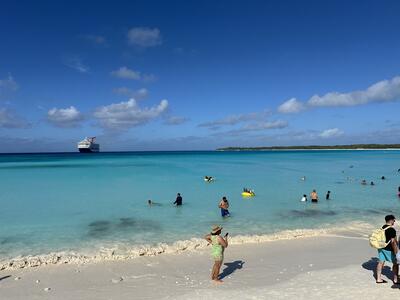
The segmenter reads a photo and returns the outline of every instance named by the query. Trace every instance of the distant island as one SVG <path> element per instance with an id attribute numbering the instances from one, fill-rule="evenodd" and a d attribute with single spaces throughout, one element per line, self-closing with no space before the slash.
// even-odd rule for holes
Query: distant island
<path id="1" fill-rule="evenodd" d="M 218 148 L 217 151 L 255 151 L 278 150 L 353 150 L 376 149 L 400 149 L 400 144 L 353 144 L 349 145 L 337 145 L 325 146 L 319 145 L 297 146 L 281 146 L 259 147 L 230 147 Z"/>

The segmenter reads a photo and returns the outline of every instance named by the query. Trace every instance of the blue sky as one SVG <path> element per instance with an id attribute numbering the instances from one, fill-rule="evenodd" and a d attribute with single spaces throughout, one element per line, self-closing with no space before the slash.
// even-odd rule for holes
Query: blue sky
<path id="1" fill-rule="evenodd" d="M 10 1 L 2 3 L 0 16 L 0 152 L 75 151 L 77 141 L 86 136 L 97 136 L 103 150 L 172 150 L 211 149 L 224 146 L 253 146 L 364 143 L 398 143 L 400 139 L 400 34 L 399 1 L 116 1 L 105 3 L 94 1 Z"/>

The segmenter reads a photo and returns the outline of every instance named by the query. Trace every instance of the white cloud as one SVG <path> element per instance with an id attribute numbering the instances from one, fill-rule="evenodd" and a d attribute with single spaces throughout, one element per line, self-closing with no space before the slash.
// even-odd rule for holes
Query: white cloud
<path id="1" fill-rule="evenodd" d="M 149 47 L 153 47 L 162 44 L 162 40 L 159 28 L 137 27 L 129 30 L 127 35 L 128 41 L 129 44 L 142 47 L 144 48 Z"/>
<path id="2" fill-rule="evenodd" d="M 0 108 L 0 128 L 10 128 L 8 129 L 17 128 L 26 128 L 30 126 L 30 124 L 23 119 L 18 116 L 12 111 L 6 108 Z"/>
<path id="3" fill-rule="evenodd" d="M 144 124 L 158 117 L 166 111 L 168 107 L 168 101 L 164 99 L 157 106 L 141 108 L 138 105 L 136 99 L 131 99 L 125 102 L 116 103 L 105 106 L 100 107 L 96 109 L 94 113 L 94 117 L 98 119 L 99 123 L 103 128 L 110 129 L 115 129 L 117 130 L 126 129 Z"/>
<path id="4" fill-rule="evenodd" d="M 212 121 L 202 123 L 197 126 L 202 127 L 206 127 L 212 129 L 217 129 L 221 126 L 231 126 L 244 122 L 252 121 L 262 119 L 266 117 L 266 116 L 270 114 L 267 110 L 263 112 L 255 112 L 243 114 L 233 115 L 228 116 L 224 118 Z"/>
<path id="5" fill-rule="evenodd" d="M 383 102 L 396 101 L 400 100 L 400 75 L 389 80 L 380 81 L 372 85 L 365 90 L 358 91 L 354 91 L 349 93 L 340 93 L 334 92 L 328 93 L 322 96 L 315 95 L 310 98 L 307 103 L 310 106 L 351 106 L 360 105 L 373 102 Z"/>
<path id="6" fill-rule="evenodd" d="M 299 101 L 295 98 L 291 98 L 282 104 L 278 107 L 278 112 L 283 113 L 297 113 L 305 109 L 305 105 L 301 102 Z"/>
<path id="7" fill-rule="evenodd" d="M 247 125 L 243 126 L 242 131 L 256 131 L 270 129 L 280 129 L 285 128 L 289 125 L 288 124 L 286 121 L 278 120 L 277 121 L 259 122 L 258 123 L 246 124 Z"/>
<path id="8" fill-rule="evenodd" d="M 113 92 L 116 94 L 126 96 L 130 98 L 135 98 L 133 99 L 140 100 L 145 99 L 148 95 L 149 93 L 147 89 L 146 88 L 142 88 L 137 90 L 133 90 L 129 88 L 125 87 L 121 87 L 113 89 Z"/>
<path id="9" fill-rule="evenodd" d="M 73 57 L 71 58 L 70 58 L 65 61 L 65 65 L 81 73 L 85 73 L 89 72 L 89 67 L 83 64 L 82 60 L 78 57 Z"/>
<path id="10" fill-rule="evenodd" d="M 73 106 L 68 107 L 70 108 L 59 108 L 61 109 L 54 108 L 50 109 L 47 114 L 47 118 L 49 122 L 58 127 L 68 128 L 73 127 L 77 127 L 82 120 L 83 120 L 83 115 Z"/>
<path id="11" fill-rule="evenodd" d="M 165 119 L 164 124 L 169 125 L 179 125 L 184 123 L 188 121 L 188 118 L 184 117 L 176 116 L 170 116 Z"/>
<path id="12" fill-rule="evenodd" d="M 138 71 L 134 71 L 124 66 L 122 67 L 121 67 L 117 70 L 111 72 L 111 74 L 112 76 L 124 79 L 139 80 L 141 77 L 141 73 Z"/>
<path id="13" fill-rule="evenodd" d="M 307 102 L 301 102 L 293 98 L 285 102 L 277 108 L 280 113 L 294 113 L 299 112 L 307 108 L 320 107 L 356 106 L 371 103 L 378 103 L 396 101 L 400 101 L 400 76 L 397 76 L 389 80 L 380 81 L 370 86 L 364 90 L 354 91 L 347 93 L 331 92 L 322 96 L 316 95 L 312 96 Z"/>
<path id="14" fill-rule="evenodd" d="M 329 138 L 342 136 L 345 133 L 337 128 L 332 128 L 322 131 L 319 135 L 319 137 L 324 138 Z"/>

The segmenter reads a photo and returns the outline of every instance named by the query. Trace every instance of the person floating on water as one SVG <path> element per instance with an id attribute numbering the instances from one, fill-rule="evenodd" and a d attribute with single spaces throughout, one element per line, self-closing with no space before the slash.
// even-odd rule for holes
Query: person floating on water
<path id="1" fill-rule="evenodd" d="M 327 190 L 326 199 L 326 200 L 330 200 L 330 193 L 332 192 L 328 191 Z"/>
<path id="2" fill-rule="evenodd" d="M 204 176 L 204 180 L 207 182 L 211 182 L 215 179 L 211 176 Z"/>
<path id="3" fill-rule="evenodd" d="M 304 176 L 300 178 L 302 179 L 300 180 L 305 181 L 306 180 L 306 176 Z"/>
<path id="4" fill-rule="evenodd" d="M 302 202 L 306 202 L 307 200 L 307 196 L 304 194 L 300 201 Z"/>
<path id="5" fill-rule="evenodd" d="M 225 234 L 224 238 L 220 236 L 223 228 L 219 226 L 215 225 L 212 229 L 211 233 L 205 236 L 205 238 L 208 242 L 208 243 L 212 245 L 211 255 L 214 261 L 214 263 L 211 274 L 211 278 L 214 282 L 219 283 L 223 282 L 219 277 L 220 269 L 222 265 L 224 257 L 224 251 L 228 246 L 228 233 Z"/>
<path id="6" fill-rule="evenodd" d="M 182 198 L 180 192 L 179 194 L 178 192 L 177 197 L 174 203 L 173 204 L 177 206 L 181 206 L 182 204 L 183 199 Z"/>
<path id="7" fill-rule="evenodd" d="M 229 206 L 229 203 L 226 197 L 224 196 L 220 202 L 219 205 L 220 210 L 221 208 L 221 216 L 224 217 L 230 217 L 230 214 L 228 210 Z"/>
<path id="8" fill-rule="evenodd" d="M 318 202 L 318 195 L 315 189 L 311 192 L 310 196 L 311 200 L 311 202 L 316 203 Z"/>
<path id="9" fill-rule="evenodd" d="M 254 190 L 246 188 L 243 188 L 243 190 L 242 195 L 245 196 L 255 196 L 255 194 Z"/>
<path id="10" fill-rule="evenodd" d="M 148 204 L 150 207 L 153 206 L 161 206 L 161 204 L 153 201 L 152 200 L 148 200 Z"/>

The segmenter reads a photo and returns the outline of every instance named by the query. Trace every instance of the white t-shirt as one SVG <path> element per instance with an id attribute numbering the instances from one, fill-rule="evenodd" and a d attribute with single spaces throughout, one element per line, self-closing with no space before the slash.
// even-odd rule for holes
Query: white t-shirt
<path id="1" fill-rule="evenodd" d="M 303 196 L 301 199 L 301 202 L 303 202 L 307 201 L 307 198 Z"/>

